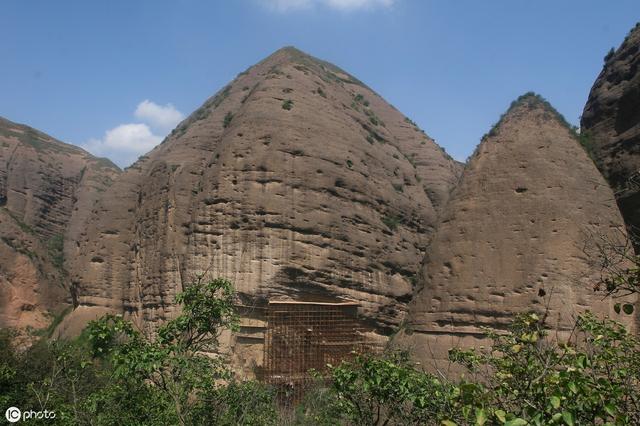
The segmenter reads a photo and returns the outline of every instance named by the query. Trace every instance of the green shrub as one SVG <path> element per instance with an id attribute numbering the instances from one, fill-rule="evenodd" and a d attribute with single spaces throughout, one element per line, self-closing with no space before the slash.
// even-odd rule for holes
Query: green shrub
<path id="1" fill-rule="evenodd" d="M 291 110 L 293 107 L 293 101 L 289 99 L 288 99 L 282 102 L 282 108 L 286 110 Z"/>
<path id="2" fill-rule="evenodd" d="M 501 421 L 505 420 L 523 419 L 521 424 L 563 424 L 567 425 L 594 424 L 640 424 L 640 343 L 636 337 L 628 333 L 622 325 L 608 319 L 602 320 L 587 312 L 578 318 L 574 332 L 565 340 L 556 339 L 549 331 L 544 320 L 532 313 L 518 316 L 507 334 L 491 332 L 487 335 L 493 340 L 492 348 L 485 350 L 452 350 L 449 355 L 452 360 L 463 365 L 475 375 L 479 374 L 483 398 L 472 402 L 477 408 L 481 402 L 487 417 Z"/>
<path id="3" fill-rule="evenodd" d="M 225 128 L 229 127 L 234 116 L 231 112 L 227 112 L 223 120 L 223 128 Z"/>
<path id="4" fill-rule="evenodd" d="M 64 244 L 63 235 L 59 234 L 54 236 L 50 238 L 47 244 L 47 249 L 53 265 L 54 266 L 59 269 L 63 269 L 64 259 Z"/>
<path id="5" fill-rule="evenodd" d="M 604 59 L 603 58 L 605 64 L 609 62 L 612 59 L 615 54 L 615 48 L 612 47 L 605 56 Z"/>
<path id="6" fill-rule="evenodd" d="M 382 217 L 382 221 L 391 231 L 395 231 L 400 224 L 402 223 L 402 219 L 396 216 L 392 215 L 386 215 Z"/>

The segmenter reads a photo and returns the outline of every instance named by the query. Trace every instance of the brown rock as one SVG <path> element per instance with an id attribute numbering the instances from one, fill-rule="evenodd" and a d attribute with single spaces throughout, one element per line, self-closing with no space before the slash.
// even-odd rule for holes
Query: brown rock
<path id="1" fill-rule="evenodd" d="M 108 160 L 96 158 L 79 148 L 62 143 L 37 130 L 0 118 L 0 264 L 0 326 L 21 327 L 43 327 L 50 321 L 49 314 L 61 312 L 71 301 L 70 287 L 66 279 L 64 259 L 73 259 L 78 249 L 75 243 L 93 203 L 120 171 Z"/>
<path id="2" fill-rule="evenodd" d="M 593 291 L 600 274 L 583 250 L 592 236 L 609 236 L 625 227 L 610 189 L 562 117 L 537 95 L 526 94 L 515 102 L 499 123 L 483 140 L 464 171 L 460 184 L 454 191 L 429 248 L 420 279 L 421 288 L 410 306 L 410 334 L 405 333 L 399 340 L 430 367 L 433 360 L 440 369 L 445 365 L 449 347 L 482 345 L 483 327 L 500 330 L 508 326 L 516 314 L 534 310 L 542 315 L 548 309 L 548 323 L 562 332 L 571 329 L 576 314 L 587 309 L 606 314 L 613 313 L 612 301 Z"/>
<path id="3" fill-rule="evenodd" d="M 640 23 L 630 32 L 621 45 L 613 54 L 607 55 L 603 69 L 594 84 L 583 112 L 581 123 L 582 139 L 589 149 L 596 164 L 614 190 L 618 204 L 628 226 L 637 234 L 640 229 Z"/>
<path id="4" fill-rule="evenodd" d="M 260 305 L 269 297 L 304 299 L 348 297 L 362 302 L 362 313 L 379 333 L 385 334 L 403 318 L 412 290 L 412 283 L 437 216 L 459 174 L 460 166 L 401 114 L 361 82 L 331 64 L 315 59 L 293 48 L 284 48 L 247 70 L 179 125 L 165 141 L 126 171 L 97 206 L 86 234 L 80 240 L 79 263 L 74 276 L 83 315 L 106 308 L 125 314 L 149 328 L 174 314 L 174 296 L 195 274 L 207 272 L 233 280 L 245 305 Z M 73 312 L 66 324 L 80 319 Z"/>

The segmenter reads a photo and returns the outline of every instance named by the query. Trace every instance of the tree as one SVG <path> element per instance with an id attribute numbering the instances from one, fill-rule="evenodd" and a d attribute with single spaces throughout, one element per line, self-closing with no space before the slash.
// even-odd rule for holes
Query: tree
<path id="1" fill-rule="evenodd" d="M 183 306 L 182 313 L 159 328 L 155 339 L 148 338 L 134 328 L 133 324 L 116 315 L 108 315 L 90 323 L 87 329 L 94 356 L 107 362 L 113 366 L 112 380 L 125 388 L 133 383 L 142 383 L 152 387 L 151 392 L 161 394 L 170 401 L 175 419 L 181 425 L 191 424 L 191 417 L 202 401 L 202 396 L 215 391 L 217 381 L 230 378 L 230 372 L 222 358 L 214 353 L 218 348 L 218 336 L 223 329 L 237 329 L 238 319 L 233 308 L 234 294 L 232 284 L 223 278 L 205 282 L 200 278 L 188 287 L 175 300 Z"/>

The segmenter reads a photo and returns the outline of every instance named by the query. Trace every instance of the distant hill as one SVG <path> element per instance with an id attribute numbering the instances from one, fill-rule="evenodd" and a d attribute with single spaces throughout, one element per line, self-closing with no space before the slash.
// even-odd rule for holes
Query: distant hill
<path id="1" fill-rule="evenodd" d="M 77 255 L 76 241 L 83 222 L 89 214 L 98 195 L 106 189 L 120 172 L 118 168 L 108 160 L 94 157 L 80 148 L 63 143 L 35 129 L 0 118 L 0 284 L 0 326 L 23 327 L 43 327 L 51 322 L 50 314 L 61 312 L 66 304 L 70 305 L 72 301 L 71 285 L 67 277 L 65 260 Z"/>

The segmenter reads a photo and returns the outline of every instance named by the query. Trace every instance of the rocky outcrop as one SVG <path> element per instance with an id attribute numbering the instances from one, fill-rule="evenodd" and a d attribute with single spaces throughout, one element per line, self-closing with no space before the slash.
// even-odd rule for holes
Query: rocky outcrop
<path id="1" fill-rule="evenodd" d="M 614 190 L 618 204 L 631 231 L 636 234 L 640 234 L 640 23 L 629 34 L 617 50 L 607 55 L 603 69 L 594 84 L 583 112 L 581 123 L 582 140 L 590 151 L 594 161 Z M 636 242 L 636 251 L 640 248 Z"/>
<path id="2" fill-rule="evenodd" d="M 128 169 L 107 192 L 95 210 L 86 234 L 82 237 L 74 281 L 80 306 L 60 328 L 63 333 L 106 309 L 126 314 L 148 328 L 174 314 L 174 295 L 196 274 L 208 272 L 232 280 L 245 306 L 261 305 L 267 298 L 322 299 L 350 298 L 361 302 L 361 312 L 377 332 L 383 334 L 401 321 L 412 293 L 415 275 L 440 209 L 445 205 L 450 190 L 458 178 L 460 166 L 410 121 L 361 82 L 336 67 L 291 48 L 284 48 L 247 70 L 209 100 L 171 133 L 163 143 Z"/>
<path id="3" fill-rule="evenodd" d="M 65 259 L 71 259 L 79 253 L 75 242 L 98 195 L 108 187 L 120 170 L 109 161 L 96 158 L 79 148 L 62 143 L 35 129 L 0 118 L 0 326 L 21 327 L 42 327 L 50 322 L 50 314 L 59 312 L 72 302 L 69 284 L 66 279 Z"/>
<path id="4" fill-rule="evenodd" d="M 526 94 L 517 100 L 481 143 L 465 169 L 459 185 L 454 191 L 429 248 L 420 278 L 419 289 L 410 307 L 409 327 L 398 340 L 430 367 L 446 368 L 447 349 L 459 346 L 480 346 L 483 342 L 483 326 L 496 330 L 504 329 L 518 313 L 533 310 L 547 315 L 548 324 L 561 332 L 571 329 L 576 313 L 587 309 L 606 314 L 612 313 L 613 302 L 594 292 L 594 283 L 598 281 L 600 271 L 584 251 L 592 238 L 612 237 L 625 228 L 610 189 L 564 120 L 547 102 L 535 94 Z"/>

